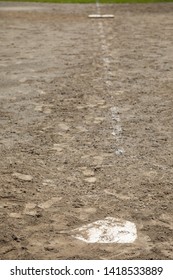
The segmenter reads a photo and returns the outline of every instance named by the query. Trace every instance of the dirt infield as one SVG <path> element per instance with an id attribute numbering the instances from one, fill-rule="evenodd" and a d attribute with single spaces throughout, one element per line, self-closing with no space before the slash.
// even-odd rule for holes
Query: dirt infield
<path id="1" fill-rule="evenodd" d="M 7 259 L 173 259 L 173 142 L 173 119 L 172 115 L 173 101 L 173 4 L 131 5 L 102 5 L 99 10 L 103 14 L 114 14 L 114 19 L 90 19 L 87 15 L 96 13 L 96 5 L 80 5 L 0 3 L 0 103 L 0 230 L 0 259 Z M 71 234 L 72 230 L 107 217 L 113 217 L 133 222 L 137 229 L 137 238 L 134 243 L 125 244 L 109 243 L 104 244 L 87 243 L 77 239 Z"/>

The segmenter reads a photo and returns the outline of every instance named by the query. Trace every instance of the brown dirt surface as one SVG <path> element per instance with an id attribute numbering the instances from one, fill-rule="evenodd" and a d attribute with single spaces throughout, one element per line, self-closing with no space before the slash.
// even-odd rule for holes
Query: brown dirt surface
<path id="1" fill-rule="evenodd" d="M 113 5 L 100 5 L 101 14 L 112 13 L 114 18 L 90 19 L 87 15 L 96 13 L 96 5 L 30 4 L 0 2 L 0 11 L 0 125 L 0 259 L 167 259 L 173 259 L 173 142 L 173 120 L 172 116 L 173 98 L 173 4 Z M 86 243 L 73 237 L 72 230 L 107 217 L 113 217 L 134 222 L 137 228 L 137 238 L 134 243 L 126 244 L 108 243 L 104 244 Z"/>

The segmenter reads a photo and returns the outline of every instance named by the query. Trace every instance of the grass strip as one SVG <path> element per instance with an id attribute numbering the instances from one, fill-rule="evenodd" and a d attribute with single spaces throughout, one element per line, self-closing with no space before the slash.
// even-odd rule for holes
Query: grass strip
<path id="1" fill-rule="evenodd" d="M 5 0 L 7 1 L 0 0 L 0 2 L 32 2 L 49 3 L 85 3 L 94 3 L 97 1 L 95 0 Z M 108 3 L 106 4 L 113 3 L 146 3 L 164 3 L 173 2 L 173 0 L 101 0 L 98 2 L 103 3 Z"/>

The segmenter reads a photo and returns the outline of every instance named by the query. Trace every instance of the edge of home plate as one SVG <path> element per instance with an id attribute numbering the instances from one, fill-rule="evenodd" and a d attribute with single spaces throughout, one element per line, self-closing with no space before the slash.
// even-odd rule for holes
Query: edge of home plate
<path id="1" fill-rule="evenodd" d="M 71 232 L 73 237 L 81 241 L 88 243 L 133 243 L 137 238 L 137 232 L 136 225 L 129 221 L 117 219 L 113 217 L 107 217 L 102 220 L 98 220 L 94 222 L 75 229 Z M 101 41 L 101 46 L 103 54 L 102 58 L 103 62 L 103 66 L 106 86 L 108 93 L 110 87 L 112 87 L 111 77 L 112 75 L 110 68 L 111 62 L 109 56 L 109 51 L 105 35 L 104 28 L 102 20 L 98 22 L 99 34 Z M 124 149 L 121 146 L 121 135 L 122 131 L 121 122 L 118 111 L 118 108 L 114 106 L 110 109 L 111 113 L 112 129 L 113 129 L 112 134 L 115 138 L 117 146 L 115 151 L 116 155 L 121 155 L 124 153 Z M 107 18 L 114 18 L 114 15 L 110 14 L 101 14 L 99 0 L 96 0 L 96 9 L 97 13 L 88 15 L 89 18 L 94 18 L 98 19 Z"/>

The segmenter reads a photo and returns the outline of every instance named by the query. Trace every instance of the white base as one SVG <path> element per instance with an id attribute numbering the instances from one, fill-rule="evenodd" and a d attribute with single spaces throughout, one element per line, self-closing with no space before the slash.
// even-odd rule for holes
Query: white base
<path id="1" fill-rule="evenodd" d="M 98 15 L 100 14 L 92 14 L 87 16 L 90 18 L 114 18 L 114 15 L 108 14 Z"/>
<path id="2" fill-rule="evenodd" d="M 122 220 L 116 219 L 112 217 L 108 217 L 103 220 L 99 220 L 90 224 L 83 226 L 72 231 L 73 235 L 71 235 L 77 239 L 78 239 L 87 243 L 132 243 L 136 240 L 137 236 L 137 230 L 135 224 L 131 222 Z"/>

